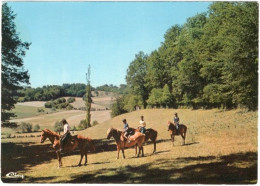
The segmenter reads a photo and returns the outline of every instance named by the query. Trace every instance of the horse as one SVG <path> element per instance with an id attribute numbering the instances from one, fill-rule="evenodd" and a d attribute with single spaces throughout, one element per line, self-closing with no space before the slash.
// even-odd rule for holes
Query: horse
<path id="1" fill-rule="evenodd" d="M 72 151 L 76 149 L 76 147 L 79 147 L 81 156 L 78 166 L 81 166 L 81 164 L 84 154 L 85 156 L 85 161 L 84 165 L 88 164 L 87 163 L 87 144 L 91 147 L 91 151 L 94 152 L 96 151 L 95 146 L 93 143 L 92 139 L 83 137 L 84 136 L 78 135 L 74 135 L 76 136 L 72 136 L 70 143 L 65 144 L 64 149 L 64 151 Z M 51 141 L 53 149 L 56 151 L 57 156 L 59 163 L 59 167 L 63 166 L 62 165 L 60 148 L 60 135 L 48 129 L 44 129 L 43 131 L 42 129 L 41 139 L 41 143 L 45 143 L 44 142 L 47 138 Z"/>
<path id="2" fill-rule="evenodd" d="M 147 128 L 149 129 L 146 129 L 145 134 L 145 142 L 149 140 L 150 139 L 154 144 L 154 148 L 153 153 L 156 153 L 156 141 L 158 133 L 157 131 L 151 128 Z M 140 131 L 140 127 L 137 127 L 139 128 L 134 131 L 138 132 Z"/>
<path id="3" fill-rule="evenodd" d="M 109 128 L 107 132 L 107 139 L 110 139 L 112 136 L 115 140 L 117 145 L 117 150 L 118 154 L 117 159 L 119 159 L 119 153 L 121 149 L 122 151 L 123 157 L 125 160 L 124 149 L 126 147 L 131 147 L 137 145 L 139 147 L 139 151 L 137 157 L 139 157 L 140 153 L 141 150 L 142 152 L 142 156 L 144 156 L 143 143 L 145 139 L 145 135 L 139 132 L 137 132 L 133 135 L 129 137 L 130 143 L 126 142 L 123 135 L 123 132 L 119 130 L 113 128 Z"/>
<path id="4" fill-rule="evenodd" d="M 172 142 L 173 147 L 174 145 L 174 139 L 175 135 L 181 135 L 181 136 L 183 139 L 183 145 L 185 145 L 185 140 L 186 136 L 187 128 L 184 124 L 180 124 L 177 132 L 176 126 L 172 123 L 172 122 L 168 121 L 168 130 L 170 134 Z"/>

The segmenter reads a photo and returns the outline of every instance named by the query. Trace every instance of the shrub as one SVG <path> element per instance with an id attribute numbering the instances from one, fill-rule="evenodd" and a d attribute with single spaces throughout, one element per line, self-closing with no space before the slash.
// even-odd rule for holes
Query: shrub
<path id="1" fill-rule="evenodd" d="M 38 108 L 37 111 L 40 112 L 45 112 L 45 110 L 41 108 Z"/>
<path id="2" fill-rule="evenodd" d="M 78 126 L 79 129 L 81 130 L 85 129 L 89 127 L 91 127 L 91 125 L 88 125 L 85 119 L 81 120 L 79 125 Z"/>
<path id="3" fill-rule="evenodd" d="M 39 131 L 40 127 L 39 124 L 35 124 L 37 125 L 34 125 L 33 130 L 35 132 Z"/>
<path id="4" fill-rule="evenodd" d="M 61 122 L 62 121 L 56 121 L 54 125 L 54 130 L 55 132 L 59 132 L 63 131 L 63 126 Z"/>
<path id="5" fill-rule="evenodd" d="M 19 129 L 20 129 L 22 133 L 28 132 L 32 132 L 32 124 L 24 122 L 22 122 L 19 127 Z"/>
<path id="6" fill-rule="evenodd" d="M 50 102 L 46 102 L 44 106 L 46 107 L 44 108 L 51 108 L 55 107 L 55 105 L 53 101 L 48 101 Z"/>
<path id="7" fill-rule="evenodd" d="M 92 124 L 92 126 L 94 126 L 100 123 L 97 122 L 99 121 L 94 120 Z"/>
<path id="8" fill-rule="evenodd" d="M 70 103 L 74 103 L 72 102 L 76 101 L 74 97 L 69 97 L 71 98 L 68 98 L 67 102 Z"/>

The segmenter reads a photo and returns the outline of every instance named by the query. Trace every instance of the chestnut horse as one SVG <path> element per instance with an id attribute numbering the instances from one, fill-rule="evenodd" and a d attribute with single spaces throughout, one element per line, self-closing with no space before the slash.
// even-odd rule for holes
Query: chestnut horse
<path id="1" fill-rule="evenodd" d="M 117 150 L 118 154 L 117 159 L 119 159 L 119 154 L 120 150 L 122 150 L 123 158 L 125 158 L 124 152 L 124 148 L 127 147 L 131 147 L 137 145 L 139 147 L 139 151 L 137 157 L 139 157 L 140 153 L 141 150 L 142 152 L 142 156 L 144 156 L 143 145 L 142 145 L 145 139 L 145 135 L 139 132 L 137 132 L 133 135 L 129 137 L 130 143 L 129 143 L 124 139 L 123 132 L 119 130 L 113 128 L 109 128 L 107 132 L 107 139 L 110 139 L 112 136 L 115 140 L 117 145 Z"/>
<path id="2" fill-rule="evenodd" d="M 95 147 L 92 140 L 90 138 L 86 138 L 80 135 L 75 135 L 74 137 L 73 135 L 71 141 L 67 141 L 70 143 L 65 144 L 64 149 L 64 151 L 72 151 L 76 149 L 76 147 L 79 147 L 81 155 L 81 157 L 78 166 L 81 166 L 81 162 L 84 155 L 85 155 L 85 161 L 84 165 L 88 164 L 87 163 L 87 146 L 88 144 L 91 148 L 92 153 L 93 152 L 95 151 Z M 56 152 L 59 163 L 59 167 L 63 166 L 62 165 L 60 148 L 60 135 L 48 129 L 44 129 L 43 131 L 42 129 L 41 139 L 41 143 L 45 143 L 43 142 L 48 138 L 51 142 L 53 144 L 53 148 Z"/>
<path id="3" fill-rule="evenodd" d="M 158 133 L 157 131 L 151 128 L 147 128 L 149 129 L 146 129 L 145 134 L 145 141 L 148 141 L 150 139 L 154 144 L 154 148 L 153 153 L 157 152 L 156 151 L 156 141 Z M 134 130 L 138 132 L 140 131 L 140 127 L 138 127 L 138 129 Z"/>
<path id="4" fill-rule="evenodd" d="M 168 130 L 170 134 L 172 142 L 173 147 L 174 145 L 174 139 L 175 135 L 181 135 L 181 136 L 183 139 L 183 145 L 185 145 L 185 140 L 186 136 L 187 128 L 184 124 L 179 124 L 179 126 L 178 130 L 177 130 L 175 125 L 172 122 L 168 121 Z"/>

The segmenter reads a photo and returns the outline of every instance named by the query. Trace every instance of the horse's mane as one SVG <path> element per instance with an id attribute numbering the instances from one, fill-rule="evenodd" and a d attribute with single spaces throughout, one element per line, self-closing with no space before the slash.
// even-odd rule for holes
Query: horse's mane
<path id="1" fill-rule="evenodd" d="M 47 129 L 42 130 L 45 131 L 47 134 L 58 137 L 60 136 L 56 133 L 46 128 Z"/>

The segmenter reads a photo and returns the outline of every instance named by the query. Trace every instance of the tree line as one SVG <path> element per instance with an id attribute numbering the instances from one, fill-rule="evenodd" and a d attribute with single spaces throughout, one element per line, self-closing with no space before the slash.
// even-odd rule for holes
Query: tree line
<path id="1" fill-rule="evenodd" d="M 175 25 L 168 29 L 164 36 L 164 40 L 159 47 L 148 55 L 141 51 L 137 54 L 134 59 L 130 64 L 127 70 L 126 81 L 130 92 L 119 98 L 113 106 L 113 115 L 134 110 L 136 106 L 143 108 L 152 107 L 176 108 L 180 107 L 201 108 L 220 108 L 229 109 L 241 107 L 251 110 L 257 110 L 258 94 L 258 2 L 215 2 L 210 5 L 208 11 L 189 18 L 186 21 L 183 25 Z"/>
<path id="2" fill-rule="evenodd" d="M 49 85 L 41 87 L 36 88 L 26 87 L 22 89 L 18 90 L 15 97 L 18 102 L 33 101 L 47 101 L 56 99 L 62 97 L 84 97 L 86 93 L 86 89 L 87 85 L 83 83 L 74 83 L 72 84 L 54 85 Z M 123 90 L 125 86 L 124 85 L 120 85 L 120 87 L 118 87 L 114 85 L 102 85 L 104 86 L 99 86 L 95 88 L 91 86 L 90 89 L 95 92 L 100 91 L 105 91 L 112 92 L 120 94 Z"/>

